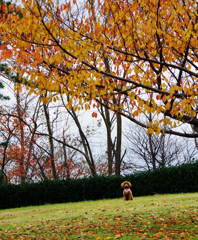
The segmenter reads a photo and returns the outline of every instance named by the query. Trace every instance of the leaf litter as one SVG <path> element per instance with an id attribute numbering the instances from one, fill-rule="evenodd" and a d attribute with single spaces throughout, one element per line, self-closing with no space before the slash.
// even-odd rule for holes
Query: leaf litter
<path id="1" fill-rule="evenodd" d="M 136 204 L 127 209 L 119 209 L 116 207 L 113 214 L 105 205 L 101 208 L 81 213 L 80 217 L 68 219 L 67 218 L 56 220 L 52 218 L 48 220 L 37 222 L 34 224 L 25 224 L 19 227 L 16 222 L 12 227 L 4 228 L 0 230 L 0 239 L 70 239 L 126 239 L 197 239 L 198 235 L 198 210 L 195 206 L 191 206 L 180 205 L 178 202 L 170 203 L 164 200 L 159 203 L 151 200 L 149 204 L 141 206 Z M 148 206 L 152 206 L 154 208 L 152 212 Z M 116 201 L 121 201 L 120 199 Z"/>

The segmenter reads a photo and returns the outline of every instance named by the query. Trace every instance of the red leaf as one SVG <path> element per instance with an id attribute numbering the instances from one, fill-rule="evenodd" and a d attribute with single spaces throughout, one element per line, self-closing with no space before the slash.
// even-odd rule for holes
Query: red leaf
<path id="1" fill-rule="evenodd" d="M 93 117 L 97 118 L 97 114 L 98 113 L 94 112 L 92 113 L 92 117 Z"/>

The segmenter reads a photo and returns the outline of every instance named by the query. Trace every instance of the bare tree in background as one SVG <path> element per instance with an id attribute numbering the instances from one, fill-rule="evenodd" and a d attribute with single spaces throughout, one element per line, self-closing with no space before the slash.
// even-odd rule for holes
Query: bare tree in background
<path id="1" fill-rule="evenodd" d="M 144 170 L 154 169 L 172 165 L 178 165 L 183 163 L 187 163 L 193 161 L 193 159 L 198 158 L 198 151 L 194 144 L 193 139 L 190 139 L 163 134 L 156 135 L 154 134 L 147 134 L 145 129 L 137 125 L 133 124 L 129 124 L 127 127 L 127 133 L 124 134 L 127 140 L 126 144 L 128 160 L 124 162 L 122 167 L 123 169 Z"/>

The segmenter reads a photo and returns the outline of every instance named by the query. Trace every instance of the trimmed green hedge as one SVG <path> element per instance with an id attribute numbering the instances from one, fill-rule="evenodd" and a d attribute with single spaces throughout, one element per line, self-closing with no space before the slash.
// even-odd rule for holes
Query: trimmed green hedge
<path id="1" fill-rule="evenodd" d="M 35 183 L 28 183 L 17 185 L 10 184 L 6 186 L 5 185 L 0 187 L 0 209 L 47 204 L 73 202 L 88 200 L 109 199 L 122 197 L 122 192 L 121 183 L 126 180 L 130 181 L 132 184 L 133 197 L 151 195 L 157 193 L 161 194 L 172 193 L 198 192 L 198 160 L 195 163 L 185 164 L 175 167 L 164 168 L 151 171 L 140 172 L 125 176 L 100 176 L 74 180 L 75 179 L 63 180 L 51 180 Z"/>

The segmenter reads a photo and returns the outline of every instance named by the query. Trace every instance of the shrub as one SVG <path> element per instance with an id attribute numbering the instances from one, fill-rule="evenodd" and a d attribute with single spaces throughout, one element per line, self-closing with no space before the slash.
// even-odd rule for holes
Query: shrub
<path id="1" fill-rule="evenodd" d="M 162 194 L 169 193 L 175 193 L 198 192 L 198 160 L 194 163 L 186 164 L 158 169 L 154 171 L 137 172 L 131 175 L 121 176 L 102 176 L 90 177 L 76 180 L 72 179 L 64 180 L 46 180 L 42 182 L 32 183 L 26 183 L 18 185 L 9 184 L 0 186 L 0 209 L 11 208 L 26 206 L 59 203 L 76 202 L 78 201 L 118 198 L 122 197 L 121 183 L 126 180 L 132 182 L 132 192 L 135 197 L 140 196 L 152 195 L 156 193 Z"/>

